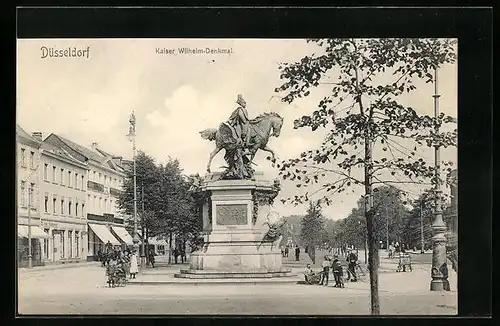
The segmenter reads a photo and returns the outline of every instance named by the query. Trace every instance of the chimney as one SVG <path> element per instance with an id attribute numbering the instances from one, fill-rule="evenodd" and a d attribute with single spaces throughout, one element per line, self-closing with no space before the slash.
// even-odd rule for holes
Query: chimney
<path id="1" fill-rule="evenodd" d="M 32 137 L 39 141 L 42 141 L 42 136 L 43 136 L 42 132 L 33 132 L 32 135 Z"/>
<path id="2" fill-rule="evenodd" d="M 91 145 L 91 149 L 95 151 L 98 147 L 98 143 L 94 141 Z"/>

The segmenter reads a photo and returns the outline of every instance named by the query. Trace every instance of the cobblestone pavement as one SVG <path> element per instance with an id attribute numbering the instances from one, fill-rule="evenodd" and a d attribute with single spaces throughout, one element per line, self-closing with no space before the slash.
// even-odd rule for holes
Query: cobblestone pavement
<path id="1" fill-rule="evenodd" d="M 199 314 L 290 315 L 365 315 L 369 313 L 369 293 L 368 274 L 360 282 L 347 284 L 345 289 L 334 288 L 331 283 L 328 287 L 294 284 L 256 285 L 189 285 L 185 284 L 173 285 L 143 286 L 138 285 L 116 288 L 107 288 L 104 269 L 97 265 L 88 265 L 80 267 L 56 270 L 19 272 L 18 301 L 18 312 L 23 314 Z M 452 315 L 457 313 L 456 274 L 449 275 L 453 291 L 442 293 L 429 291 L 430 276 L 430 265 L 415 265 L 412 273 L 395 273 L 396 261 L 381 259 L 381 272 L 379 277 L 381 310 L 382 314 L 411 315 L 423 314 Z M 171 273 L 187 266 L 178 265 L 167 269 Z"/>

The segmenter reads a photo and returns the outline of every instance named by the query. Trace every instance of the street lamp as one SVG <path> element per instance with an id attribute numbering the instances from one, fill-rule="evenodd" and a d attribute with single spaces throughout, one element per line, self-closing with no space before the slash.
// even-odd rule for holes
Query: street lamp
<path id="1" fill-rule="evenodd" d="M 133 177 L 134 199 L 134 226 L 133 245 L 134 251 L 137 255 L 139 252 L 139 243 L 140 241 L 137 228 L 137 193 L 136 187 L 137 189 L 136 182 L 136 144 L 135 140 L 136 136 L 136 129 L 135 131 L 136 119 L 133 111 L 130 116 L 129 122 L 130 122 L 129 134 L 127 135 L 128 139 L 132 142 L 133 146 Z M 141 266 L 142 268 L 142 261 Z"/>
<path id="2" fill-rule="evenodd" d="M 430 291 L 438 291 L 449 290 L 449 284 L 447 272 L 446 241 L 445 233 L 446 227 L 443 220 L 441 204 L 441 192 L 440 169 L 440 145 L 436 143 L 435 148 L 435 205 L 434 220 L 432 224 L 433 236 L 432 238 L 433 248 L 431 276 Z M 438 95 L 438 78 L 437 67 L 435 70 L 435 93 L 433 96 L 434 100 L 435 125 L 435 133 L 439 135 L 439 125 L 437 121 L 439 114 L 439 99 L 440 95 Z"/>

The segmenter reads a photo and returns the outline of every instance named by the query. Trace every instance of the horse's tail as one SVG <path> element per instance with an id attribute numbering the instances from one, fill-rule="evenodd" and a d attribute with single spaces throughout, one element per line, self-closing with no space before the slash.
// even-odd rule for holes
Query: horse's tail
<path id="1" fill-rule="evenodd" d="M 212 141 L 216 139 L 217 129 L 213 128 L 208 128 L 210 129 L 206 129 L 200 132 L 200 134 L 203 139 L 208 139 L 206 140 Z"/>

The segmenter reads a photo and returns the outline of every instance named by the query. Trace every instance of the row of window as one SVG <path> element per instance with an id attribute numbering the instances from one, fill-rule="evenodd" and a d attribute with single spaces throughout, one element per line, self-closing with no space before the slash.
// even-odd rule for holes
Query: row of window
<path id="1" fill-rule="evenodd" d="M 89 180 L 99 183 L 103 184 L 103 185 L 116 188 L 121 188 L 122 184 L 121 180 L 117 178 L 112 178 L 111 176 L 107 176 L 107 175 L 100 172 L 94 171 L 96 170 L 93 170 L 89 171 Z"/>
<path id="2" fill-rule="evenodd" d="M 85 211 L 85 203 L 73 202 L 71 198 L 65 199 L 64 197 L 58 198 L 54 195 L 50 201 L 49 195 L 46 194 L 44 200 L 44 209 L 45 213 L 50 213 L 70 216 L 77 217 L 84 217 Z"/>
<path id="3" fill-rule="evenodd" d="M 21 206 L 24 207 L 28 206 L 28 201 L 30 205 L 34 205 L 34 200 L 36 197 L 34 193 L 35 185 L 34 183 L 30 183 L 28 189 L 25 181 L 21 181 L 20 193 L 21 195 Z"/>
<path id="4" fill-rule="evenodd" d="M 84 176 L 68 170 L 67 173 L 62 167 L 59 171 L 59 177 L 56 166 L 52 166 L 52 170 L 50 178 L 50 181 L 83 190 L 85 186 L 84 180 Z M 89 180 L 103 184 L 110 187 L 119 188 L 122 186 L 122 180 L 115 178 L 94 170 L 89 171 Z M 21 147 L 20 156 L 20 163 L 22 167 L 26 167 L 26 149 Z M 29 161 L 30 168 L 35 169 L 35 152 L 30 150 Z M 49 181 L 49 165 L 44 163 L 44 180 Z"/>
<path id="5" fill-rule="evenodd" d="M 97 211 L 105 213 L 109 213 L 113 214 L 116 213 L 116 200 L 100 197 L 88 195 L 87 202 L 92 212 L 97 212 Z"/>
<path id="6" fill-rule="evenodd" d="M 69 187 L 73 187 L 78 190 L 85 190 L 86 185 L 85 182 L 84 175 L 74 172 L 70 170 L 65 171 L 65 168 L 60 168 L 58 173 L 56 166 L 52 165 L 51 181 L 55 183 L 60 183 L 61 185 L 65 185 Z M 44 170 L 43 174 L 44 176 L 44 180 L 49 181 L 49 166 L 46 162 L 44 165 Z"/>
<path id="7" fill-rule="evenodd" d="M 21 148 L 20 155 L 20 163 L 21 167 L 27 167 L 26 162 L 26 150 L 25 148 Z M 30 150 L 29 163 L 30 168 L 34 169 L 35 167 L 35 152 Z"/>

